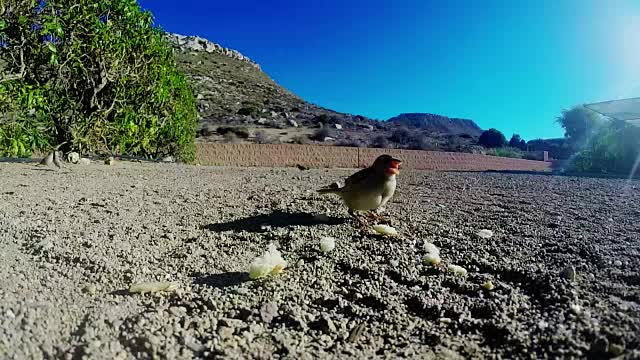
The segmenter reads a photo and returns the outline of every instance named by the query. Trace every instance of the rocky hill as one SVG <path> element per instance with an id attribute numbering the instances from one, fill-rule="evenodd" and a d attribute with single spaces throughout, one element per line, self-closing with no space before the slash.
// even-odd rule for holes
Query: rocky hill
<path id="1" fill-rule="evenodd" d="M 441 115 L 424 113 L 404 113 L 392 118 L 387 121 L 397 126 L 405 126 L 411 128 L 417 128 L 427 130 L 436 133 L 463 135 L 480 136 L 482 129 L 472 120 L 468 119 L 450 118 Z"/>
<path id="2" fill-rule="evenodd" d="M 281 86 L 263 72 L 258 64 L 248 57 L 235 50 L 229 49 L 201 37 L 167 34 L 168 38 L 173 45 L 178 66 L 190 79 L 197 97 L 200 120 L 198 132 L 198 142 L 275 142 L 298 143 L 315 142 L 333 145 L 439 149 L 467 151 L 481 130 L 473 121 L 464 119 L 450 119 L 444 116 L 429 114 L 404 114 L 387 121 L 379 121 L 362 116 L 337 112 L 307 102 Z M 404 127 L 417 128 L 409 137 L 395 132 Z"/>

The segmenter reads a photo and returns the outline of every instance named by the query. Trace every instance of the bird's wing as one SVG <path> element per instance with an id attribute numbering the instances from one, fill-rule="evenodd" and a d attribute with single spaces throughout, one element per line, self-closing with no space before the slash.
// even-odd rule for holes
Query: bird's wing
<path id="1" fill-rule="evenodd" d="M 369 167 L 361 170 L 348 177 L 345 181 L 345 187 L 347 186 L 351 186 L 356 185 L 362 182 L 374 174 L 374 172 L 373 168 Z"/>

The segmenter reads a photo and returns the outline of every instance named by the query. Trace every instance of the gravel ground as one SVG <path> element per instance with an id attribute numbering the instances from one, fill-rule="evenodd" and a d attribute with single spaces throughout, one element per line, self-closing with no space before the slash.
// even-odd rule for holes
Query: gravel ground
<path id="1" fill-rule="evenodd" d="M 400 237 L 379 237 L 356 229 L 335 197 L 317 195 L 314 189 L 350 174 L 351 170 L 246 169 L 118 162 L 111 166 L 100 163 L 54 171 L 22 163 L 0 163 L 0 359 L 53 358 L 140 359 L 241 358 L 267 359 L 366 358 L 600 358 L 609 357 L 640 358 L 640 182 L 538 175 L 402 171 L 397 195 L 385 211 Z M 271 241 L 278 246 L 289 266 L 280 275 L 249 282 L 247 271 L 253 259 L 263 253 Z M 156 280 L 179 282 L 176 292 L 130 295 L 128 288 L 132 283 Z M 442 262 L 438 268 L 422 264 L 426 241 L 440 247 Z M 336 237 L 336 248 L 327 254 L 318 250 L 321 236 Z M 468 275 L 458 276 L 446 268 L 450 263 L 465 267 Z M 486 239 L 475 235 L 481 229 L 493 230 L 494 236 Z M 330 215 L 327 224 L 313 218 L 318 214 Z M 496 287 L 491 291 L 482 286 L 489 280 Z"/>

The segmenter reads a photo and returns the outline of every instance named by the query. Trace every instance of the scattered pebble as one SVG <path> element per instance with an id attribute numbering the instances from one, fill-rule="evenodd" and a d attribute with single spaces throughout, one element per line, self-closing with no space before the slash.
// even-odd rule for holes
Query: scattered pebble
<path id="1" fill-rule="evenodd" d="M 613 266 L 620 267 L 623 265 L 621 260 L 615 260 L 613 264 L 615 265 Z"/>
<path id="2" fill-rule="evenodd" d="M 475 234 L 479 237 L 484 239 L 488 239 L 492 237 L 493 235 L 493 231 L 487 229 L 484 229 L 480 230 Z"/>
<path id="3" fill-rule="evenodd" d="M 331 237 L 322 237 L 320 240 L 320 248 L 322 252 L 328 252 L 332 251 L 335 247 L 335 238 Z"/>
<path id="4" fill-rule="evenodd" d="M 97 289 L 96 285 L 91 284 L 86 286 L 83 289 L 84 292 L 91 295 L 95 295 L 97 293 Z"/>
<path id="5" fill-rule="evenodd" d="M 567 279 L 571 281 L 575 280 L 576 274 L 575 268 L 571 265 L 570 265 L 566 267 L 561 271 L 560 276 L 565 279 Z"/>
<path id="6" fill-rule="evenodd" d="M 273 303 L 266 303 L 261 306 L 260 311 L 260 317 L 264 323 L 270 323 L 278 314 L 278 308 L 277 304 Z"/>
<path id="7" fill-rule="evenodd" d="M 115 160 L 113 156 L 108 157 L 105 161 L 104 160 L 105 165 L 113 165 L 115 162 Z"/>
<path id="8" fill-rule="evenodd" d="M 572 312 L 576 314 L 576 315 L 581 313 L 582 309 L 580 305 L 575 303 L 571 303 L 573 304 L 570 304 L 570 308 Z"/>
<path id="9" fill-rule="evenodd" d="M 79 165 L 89 165 L 91 162 L 91 160 L 87 158 L 80 158 L 78 162 Z"/>

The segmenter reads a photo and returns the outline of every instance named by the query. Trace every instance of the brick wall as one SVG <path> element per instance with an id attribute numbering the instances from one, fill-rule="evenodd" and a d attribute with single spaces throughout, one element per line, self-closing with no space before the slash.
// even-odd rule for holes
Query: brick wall
<path id="1" fill-rule="evenodd" d="M 298 164 L 314 168 L 348 168 L 365 167 L 371 164 L 376 157 L 384 153 L 389 154 L 403 160 L 402 168 L 407 168 L 429 170 L 469 170 L 476 171 L 493 170 L 546 171 L 550 169 L 550 162 L 506 158 L 464 153 L 441 152 L 410 150 L 359 148 L 328 146 L 283 144 L 274 145 L 268 144 L 220 144 L 202 143 L 197 145 L 197 161 L 203 165 L 233 166 L 280 167 L 294 166 Z"/>

